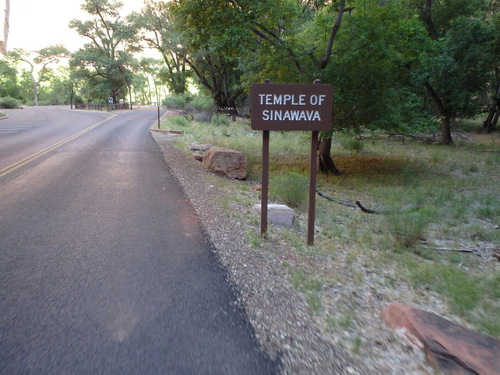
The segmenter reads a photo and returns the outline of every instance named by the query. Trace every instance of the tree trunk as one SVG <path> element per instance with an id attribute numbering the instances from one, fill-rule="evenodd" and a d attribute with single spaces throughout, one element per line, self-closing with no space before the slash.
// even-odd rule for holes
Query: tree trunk
<path id="1" fill-rule="evenodd" d="M 491 106 L 489 114 L 487 118 L 483 123 L 484 132 L 489 133 L 490 133 L 495 130 L 498 119 L 500 115 L 500 85 L 499 83 L 497 93 L 495 98 L 493 98 L 493 102 Z"/>
<path id="2" fill-rule="evenodd" d="M 320 139 L 319 148 L 319 171 L 331 175 L 340 175 L 339 169 L 337 169 L 331 156 L 331 150 L 332 140 L 331 136 L 326 134 L 322 134 Z"/>
<path id="3" fill-rule="evenodd" d="M 453 144 L 450 125 L 452 114 L 450 107 L 445 105 L 437 93 L 427 80 L 424 84 L 427 91 L 433 100 L 437 110 L 441 118 L 441 128 L 442 144 L 449 145 Z"/>
<path id="4" fill-rule="evenodd" d="M 3 44 L 2 42 L 0 53 L 6 54 L 7 50 L 8 39 L 9 31 L 10 25 L 9 27 L 10 9 L 10 0 L 6 0 L 5 5 L 5 12 L 3 36 Z"/>
<path id="5" fill-rule="evenodd" d="M 445 145 L 451 145 L 453 144 L 453 140 L 452 140 L 450 123 L 451 121 L 451 116 L 448 112 L 446 115 L 442 115 L 441 118 L 441 139 L 442 137 L 441 143 Z"/>

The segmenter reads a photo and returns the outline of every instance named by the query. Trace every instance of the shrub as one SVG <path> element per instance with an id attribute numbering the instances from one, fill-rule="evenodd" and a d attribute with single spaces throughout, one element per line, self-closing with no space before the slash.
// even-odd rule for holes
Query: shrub
<path id="1" fill-rule="evenodd" d="M 162 104 L 166 106 L 171 109 L 183 109 L 189 102 L 190 97 L 188 93 L 184 93 L 186 94 L 171 94 L 164 99 Z"/>
<path id="2" fill-rule="evenodd" d="M 193 97 L 189 104 L 195 109 L 199 111 L 207 112 L 212 113 L 214 110 L 214 100 L 209 96 L 201 94 L 197 94 L 197 95 Z"/>
<path id="3" fill-rule="evenodd" d="M 172 116 L 168 118 L 168 122 L 175 126 L 182 127 L 184 127 L 188 125 L 189 124 L 189 120 L 186 117 L 178 115 L 179 116 Z"/>
<path id="4" fill-rule="evenodd" d="M 9 96 L 6 96 L 8 97 L 0 98 L 0 108 L 5 109 L 12 109 L 19 108 L 21 104 L 18 100 Z"/>
<path id="5" fill-rule="evenodd" d="M 420 209 L 420 210 L 402 214 L 391 214 L 386 216 L 386 221 L 389 231 L 393 238 L 396 244 L 405 248 L 412 248 L 417 244 L 419 240 L 423 239 L 426 228 L 430 225 L 434 214 L 434 210 L 428 209 Z"/>
<path id="6" fill-rule="evenodd" d="M 291 207 L 297 208 L 306 201 L 308 189 L 307 188 L 308 178 L 298 173 L 293 172 L 289 173 L 274 176 L 270 181 L 270 197 L 275 200 L 280 201 Z"/>
<path id="7" fill-rule="evenodd" d="M 338 140 L 342 147 L 347 150 L 352 151 L 359 152 L 363 150 L 363 145 L 362 141 L 354 137 L 353 135 L 349 134 L 343 134 L 338 137 Z"/>
<path id="8" fill-rule="evenodd" d="M 211 122 L 216 125 L 221 125 L 228 126 L 230 123 L 230 119 L 227 115 L 223 114 L 217 114 L 213 116 L 212 117 Z"/>

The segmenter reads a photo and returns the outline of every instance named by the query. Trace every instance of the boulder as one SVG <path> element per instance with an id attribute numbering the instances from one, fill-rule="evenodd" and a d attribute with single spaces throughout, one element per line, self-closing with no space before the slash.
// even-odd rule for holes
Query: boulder
<path id="1" fill-rule="evenodd" d="M 396 303 L 395 302 L 382 311 L 382 318 L 387 324 L 402 331 L 408 339 L 416 346 L 424 350 L 429 361 L 437 365 L 444 374 L 463 375 L 477 374 L 486 375 L 498 375 L 500 367 L 500 340 L 491 337 L 485 336 L 466 328 L 453 323 L 435 314 L 416 308 Z"/>
<path id="2" fill-rule="evenodd" d="M 295 219 L 295 212 L 290 208 L 285 205 L 273 204 L 268 204 L 268 222 L 278 225 L 288 227 L 293 227 Z M 261 204 L 257 204 L 253 207 L 261 214 Z"/>
<path id="3" fill-rule="evenodd" d="M 204 153 L 202 164 L 205 168 L 215 173 L 224 175 L 230 178 L 242 180 L 245 179 L 248 173 L 247 160 L 244 154 L 238 151 L 220 147 L 212 147 Z"/>

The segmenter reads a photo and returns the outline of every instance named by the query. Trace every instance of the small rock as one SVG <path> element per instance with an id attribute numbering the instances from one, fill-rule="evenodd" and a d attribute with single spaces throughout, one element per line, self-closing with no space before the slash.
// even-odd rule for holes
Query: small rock
<path id="1" fill-rule="evenodd" d="M 268 221 L 274 224 L 287 227 L 293 227 L 295 219 L 295 212 L 290 208 L 285 205 L 272 204 L 268 204 Z M 253 206 L 257 211 L 257 212 L 261 213 L 261 204 L 257 204 Z"/>

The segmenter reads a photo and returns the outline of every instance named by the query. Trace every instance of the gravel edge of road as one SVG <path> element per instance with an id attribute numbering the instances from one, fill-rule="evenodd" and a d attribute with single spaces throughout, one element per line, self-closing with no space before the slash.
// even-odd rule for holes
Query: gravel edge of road
<path id="1" fill-rule="evenodd" d="M 281 373 L 289 374 L 373 374 L 375 369 L 369 369 L 346 351 L 325 340 L 310 311 L 307 303 L 291 285 L 288 274 L 284 268 L 281 260 L 288 252 L 282 243 L 264 240 L 260 247 L 254 247 L 245 242 L 249 225 L 247 221 L 251 211 L 247 205 L 239 204 L 227 199 L 227 195 L 231 193 L 230 184 L 242 184 L 246 182 L 226 180 L 206 171 L 199 162 L 175 146 L 169 133 L 152 132 L 152 136 L 160 148 L 169 169 L 191 204 L 198 219 L 221 264 L 227 272 L 231 284 L 235 287 L 239 303 L 245 311 L 255 332 L 255 337 L 262 350 L 274 361 L 281 362 Z M 218 203 L 225 199 L 227 203 L 224 208 Z M 231 209 L 231 215 L 226 211 Z"/>

